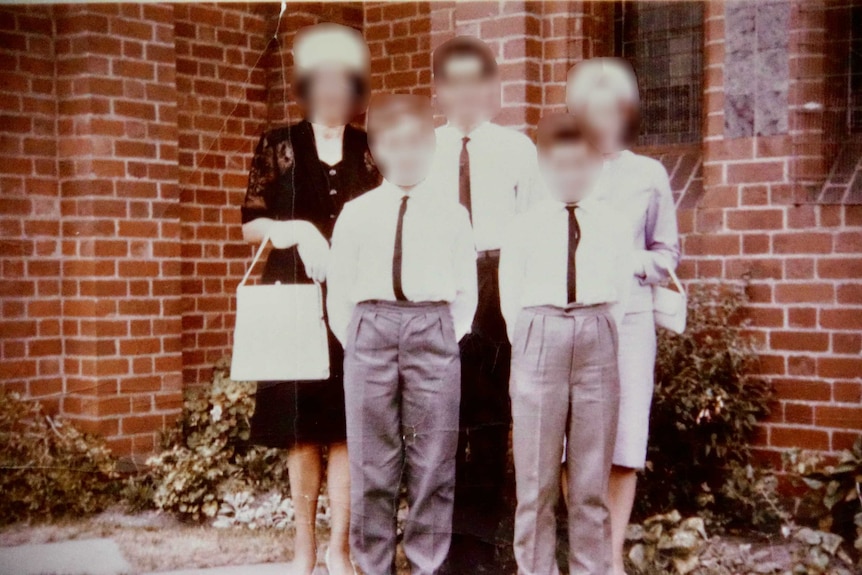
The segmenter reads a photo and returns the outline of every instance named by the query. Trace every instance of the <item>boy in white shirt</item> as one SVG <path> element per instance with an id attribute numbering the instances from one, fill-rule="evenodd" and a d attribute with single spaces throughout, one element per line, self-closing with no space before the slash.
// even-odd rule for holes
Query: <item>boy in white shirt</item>
<path id="1" fill-rule="evenodd" d="M 367 119 L 370 150 L 385 179 L 381 186 L 346 204 L 335 225 L 329 264 L 327 306 L 331 329 L 345 348 L 344 381 L 351 484 L 351 544 L 353 555 L 362 571 L 371 575 L 395 575 L 396 518 L 402 472 L 406 473 L 409 509 L 402 543 L 414 575 L 434 575 L 439 571 L 450 546 L 460 394 L 459 340 L 468 332 L 477 306 L 476 254 L 467 210 L 424 181 L 432 160 L 435 143 L 432 107 L 428 98 L 409 95 L 380 95 L 371 100 Z"/>
<path id="2" fill-rule="evenodd" d="M 606 496 L 616 430 L 619 397 L 617 324 L 621 318 L 632 269 L 631 251 L 619 218 L 591 194 L 601 168 L 601 156 L 583 136 L 575 118 L 565 113 L 541 119 L 537 136 L 541 171 L 552 197 L 518 217 L 503 246 L 500 265 L 501 306 L 512 347 L 510 391 L 513 416 L 513 440 L 518 502 L 515 521 L 515 554 L 520 575 L 557 575 L 555 505 L 558 497 L 561 460 L 565 435 L 568 485 L 569 570 L 573 574 L 606 575 L 611 572 L 611 538 Z"/>
<path id="3" fill-rule="evenodd" d="M 444 573 L 448 575 L 483 574 L 497 575 L 503 570 L 498 550 L 510 543 L 500 536 L 500 527 L 514 512 L 506 498 L 511 411 L 508 388 L 510 359 L 510 348 L 500 307 L 498 281 L 500 247 L 515 215 L 525 211 L 544 197 L 538 172 L 536 148 L 531 139 L 516 129 L 495 124 L 490 120 L 499 112 L 500 72 L 492 48 L 476 37 L 456 36 L 439 45 L 432 54 L 433 83 L 437 105 L 448 123 L 436 129 L 437 145 L 432 177 L 453 200 L 461 203 L 470 212 L 477 252 L 479 301 L 471 332 L 461 341 L 462 386 L 459 446 L 456 465 L 456 487 L 452 544 Z"/>

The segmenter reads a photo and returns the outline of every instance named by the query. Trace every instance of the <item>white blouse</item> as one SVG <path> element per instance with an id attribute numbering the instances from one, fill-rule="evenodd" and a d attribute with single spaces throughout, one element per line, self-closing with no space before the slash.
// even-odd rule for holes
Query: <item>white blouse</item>
<path id="1" fill-rule="evenodd" d="M 631 295 L 625 312 L 652 311 L 652 284 L 658 283 L 668 277 L 667 268 L 676 268 L 680 255 L 675 207 L 667 172 L 661 163 L 654 159 L 625 150 L 616 157 L 606 161 L 597 186 L 599 199 L 609 202 L 615 212 L 626 221 L 630 234 L 630 240 L 634 250 L 634 276 L 632 280 Z"/>

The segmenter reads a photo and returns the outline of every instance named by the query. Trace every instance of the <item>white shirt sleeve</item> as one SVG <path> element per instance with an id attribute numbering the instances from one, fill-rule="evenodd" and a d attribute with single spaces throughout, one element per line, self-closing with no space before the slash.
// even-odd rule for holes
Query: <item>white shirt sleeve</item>
<path id="1" fill-rule="evenodd" d="M 471 329 L 478 302 L 478 286 L 477 277 L 476 252 L 472 229 L 466 210 L 462 209 L 459 213 L 461 217 L 457 228 L 453 251 L 453 262 L 456 281 L 456 296 L 450 304 L 450 309 L 456 334 L 456 338 L 459 342 Z"/>
<path id="2" fill-rule="evenodd" d="M 336 222 L 333 233 L 327 273 L 327 310 L 330 328 L 333 333 L 343 346 L 346 346 L 347 331 L 355 305 L 350 296 L 351 287 L 354 283 L 357 275 L 358 249 L 358 241 L 352 228 L 351 207 L 348 203 L 344 208 Z"/>
<path id="3" fill-rule="evenodd" d="M 520 214 L 547 197 L 544 184 L 539 171 L 537 150 L 534 144 L 525 135 L 523 143 L 518 149 L 518 156 L 515 160 L 521 163 L 517 183 L 517 210 Z"/>
<path id="4" fill-rule="evenodd" d="M 517 317 L 520 312 L 525 275 L 525 266 L 526 262 L 525 251 L 520 231 L 522 227 L 516 219 L 510 234 L 505 237 L 501 250 L 499 268 L 499 290 L 501 309 L 502 314 L 506 323 L 508 337 L 511 343 L 514 335 L 514 328 Z"/>

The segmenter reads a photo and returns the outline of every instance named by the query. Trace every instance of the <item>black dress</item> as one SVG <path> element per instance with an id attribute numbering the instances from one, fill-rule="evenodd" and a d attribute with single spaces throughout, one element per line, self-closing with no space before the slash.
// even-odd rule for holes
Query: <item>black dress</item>
<path id="1" fill-rule="evenodd" d="M 368 150 L 366 133 L 349 125 L 344 130 L 342 160 L 334 166 L 327 165 L 318 158 L 311 124 L 305 120 L 294 125 L 269 130 L 261 136 L 256 148 L 250 171 L 248 189 L 242 209 L 242 223 L 263 217 L 278 220 L 304 220 L 313 224 L 328 241 L 331 237 L 335 221 L 345 203 L 380 184 L 380 177 Z M 324 381 L 261 382 L 258 386 L 255 409 L 251 423 L 251 439 L 253 443 L 274 447 L 291 447 L 297 444 L 329 444 L 346 440 L 343 376 L 343 352 L 336 338 L 329 332 L 330 378 Z M 271 249 L 262 276 L 262 283 L 311 283 L 295 246 L 287 249 Z"/>

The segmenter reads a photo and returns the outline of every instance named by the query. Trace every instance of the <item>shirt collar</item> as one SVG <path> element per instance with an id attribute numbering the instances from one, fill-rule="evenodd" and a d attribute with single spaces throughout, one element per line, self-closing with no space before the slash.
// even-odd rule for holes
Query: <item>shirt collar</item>
<path id="1" fill-rule="evenodd" d="M 420 194 L 425 187 L 426 180 L 417 185 L 408 192 L 406 192 L 402 189 L 384 178 L 381 185 L 381 189 L 386 195 L 394 200 L 400 201 L 404 196 L 408 196 L 412 198 Z"/>
<path id="2" fill-rule="evenodd" d="M 579 211 L 590 211 L 598 200 L 598 189 L 594 186 L 581 200 L 575 203 Z M 571 204 L 552 197 L 550 200 L 557 210 L 564 210 Z"/>
<path id="3" fill-rule="evenodd" d="M 491 124 L 490 120 L 484 120 L 475 127 L 471 132 L 466 134 L 449 122 L 447 122 L 446 127 L 451 130 L 461 138 L 468 137 L 472 139 L 477 136 L 481 136 L 482 132 L 486 130 L 489 125 Z"/>

